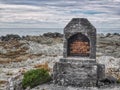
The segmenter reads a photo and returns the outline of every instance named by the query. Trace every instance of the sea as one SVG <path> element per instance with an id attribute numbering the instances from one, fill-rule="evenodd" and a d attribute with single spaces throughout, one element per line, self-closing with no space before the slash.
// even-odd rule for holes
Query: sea
<path id="1" fill-rule="evenodd" d="M 31 36 L 36 35 L 38 36 L 39 35 L 45 34 L 43 33 L 54 32 L 62 33 L 63 35 L 63 28 L 0 28 L 0 36 L 4 36 L 8 34 L 16 34 L 20 36 L 33 35 Z M 120 33 L 120 28 L 97 28 L 97 33 L 101 34 L 101 33 L 105 34 L 110 33 Z"/>

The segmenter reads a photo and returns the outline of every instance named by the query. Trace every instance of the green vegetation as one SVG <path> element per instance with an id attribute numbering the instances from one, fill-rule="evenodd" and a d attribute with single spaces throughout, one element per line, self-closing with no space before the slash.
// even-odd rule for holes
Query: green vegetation
<path id="1" fill-rule="evenodd" d="M 117 80 L 117 83 L 120 84 L 120 80 Z"/>
<path id="2" fill-rule="evenodd" d="M 51 80 L 51 78 L 47 70 L 43 69 L 34 69 L 36 70 L 31 70 L 26 72 L 24 75 L 22 82 L 22 85 L 24 89 L 27 87 L 33 88 L 34 87 L 40 84 L 47 82 Z"/>

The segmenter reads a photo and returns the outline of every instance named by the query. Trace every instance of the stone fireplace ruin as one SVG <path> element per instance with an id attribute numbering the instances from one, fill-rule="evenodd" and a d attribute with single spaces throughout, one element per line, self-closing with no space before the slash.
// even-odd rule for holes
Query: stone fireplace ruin
<path id="1" fill-rule="evenodd" d="M 96 63 L 96 30 L 95 28 L 87 19 L 83 18 L 73 18 L 66 26 L 64 29 L 64 45 L 63 58 L 61 58 L 59 62 L 56 62 L 53 68 L 53 79 L 55 84 L 64 85 L 64 86 L 68 85 L 75 86 L 96 86 L 97 82 L 103 78 L 104 78 L 104 65 L 100 65 Z"/>
<path id="2" fill-rule="evenodd" d="M 73 56 L 86 57 L 94 59 L 96 58 L 96 30 L 94 26 L 92 26 L 92 25 L 87 19 L 81 18 L 75 18 L 73 19 L 68 23 L 64 29 L 64 53 L 63 55 L 66 59 L 66 57 Z"/>

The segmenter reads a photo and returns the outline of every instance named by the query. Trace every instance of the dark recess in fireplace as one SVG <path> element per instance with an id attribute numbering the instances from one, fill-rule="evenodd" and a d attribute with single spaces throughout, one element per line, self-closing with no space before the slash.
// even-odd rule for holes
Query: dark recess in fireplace
<path id="1" fill-rule="evenodd" d="M 88 38 L 86 38 L 88 37 L 80 33 L 78 33 L 72 36 L 68 39 L 68 47 L 67 51 L 68 49 L 67 53 L 68 51 L 68 56 L 76 56 L 85 57 L 89 57 L 90 53 L 90 42 Z"/>

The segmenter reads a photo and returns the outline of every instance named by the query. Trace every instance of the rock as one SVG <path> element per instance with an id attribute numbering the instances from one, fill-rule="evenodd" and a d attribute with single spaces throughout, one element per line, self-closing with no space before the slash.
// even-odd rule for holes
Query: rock
<path id="1" fill-rule="evenodd" d="M 120 34 L 119 33 L 115 33 L 112 35 L 116 35 L 120 36 Z"/>
<path id="2" fill-rule="evenodd" d="M 5 36 L 2 36 L 0 37 L 1 41 L 7 41 L 15 39 L 16 40 L 20 40 L 22 38 L 18 35 L 9 34 Z"/>
<path id="3" fill-rule="evenodd" d="M 111 33 L 107 33 L 106 36 L 107 37 L 111 36 Z"/>
<path id="4" fill-rule="evenodd" d="M 0 47 L 0 53 L 4 54 L 8 51 L 2 47 Z"/>
<path id="5" fill-rule="evenodd" d="M 60 43 L 62 43 L 62 38 L 57 37 L 59 38 L 54 38 L 50 37 L 52 38 L 45 36 L 27 36 L 22 38 L 25 40 L 30 41 L 31 41 L 43 44 L 50 45 Z"/>
<path id="6" fill-rule="evenodd" d="M 24 90 L 30 90 L 30 87 L 28 87 Z"/>
<path id="7" fill-rule="evenodd" d="M 120 35 L 118 33 L 112 34 L 109 33 L 105 36 L 102 35 L 102 39 L 100 35 L 98 35 L 97 40 L 97 52 L 100 52 L 107 56 L 111 56 L 118 57 L 119 59 L 120 55 L 119 53 L 120 49 L 119 51 L 120 47 Z"/>
<path id="8" fill-rule="evenodd" d="M 97 34 L 97 38 L 104 38 L 105 36 L 102 32 L 101 34 Z"/>
<path id="9" fill-rule="evenodd" d="M 119 72 L 120 68 L 120 65 L 119 67 L 120 63 L 120 58 L 116 58 L 109 56 L 100 56 L 102 57 L 97 57 L 97 63 L 104 64 L 105 64 L 105 72 L 107 76 L 111 76 L 117 79 L 117 81 L 120 77 L 120 70 Z"/>
<path id="10" fill-rule="evenodd" d="M 55 33 L 47 32 L 49 33 L 44 33 L 43 36 L 53 38 L 58 38 L 56 37 L 62 38 L 63 36 L 64 35 L 56 32 Z"/>
<path id="11" fill-rule="evenodd" d="M 120 58 L 120 51 L 116 51 L 111 54 L 117 58 Z"/>
<path id="12" fill-rule="evenodd" d="M 50 46 L 37 43 L 33 42 L 29 42 L 29 48 L 28 53 L 35 54 L 49 55 L 47 56 L 52 55 L 50 56 L 55 55 L 62 55 L 63 53 L 63 46 L 62 48 L 63 44 L 57 44 Z"/>
<path id="13" fill-rule="evenodd" d="M 117 83 L 117 79 L 111 76 L 108 76 L 104 79 L 100 81 L 102 82 L 106 85 L 107 84 L 116 84 Z"/>
<path id="14" fill-rule="evenodd" d="M 43 68 L 48 71 L 50 71 L 51 70 L 48 65 L 48 62 L 43 63 L 45 64 L 40 64 L 34 65 L 34 67 L 39 69 Z"/>

